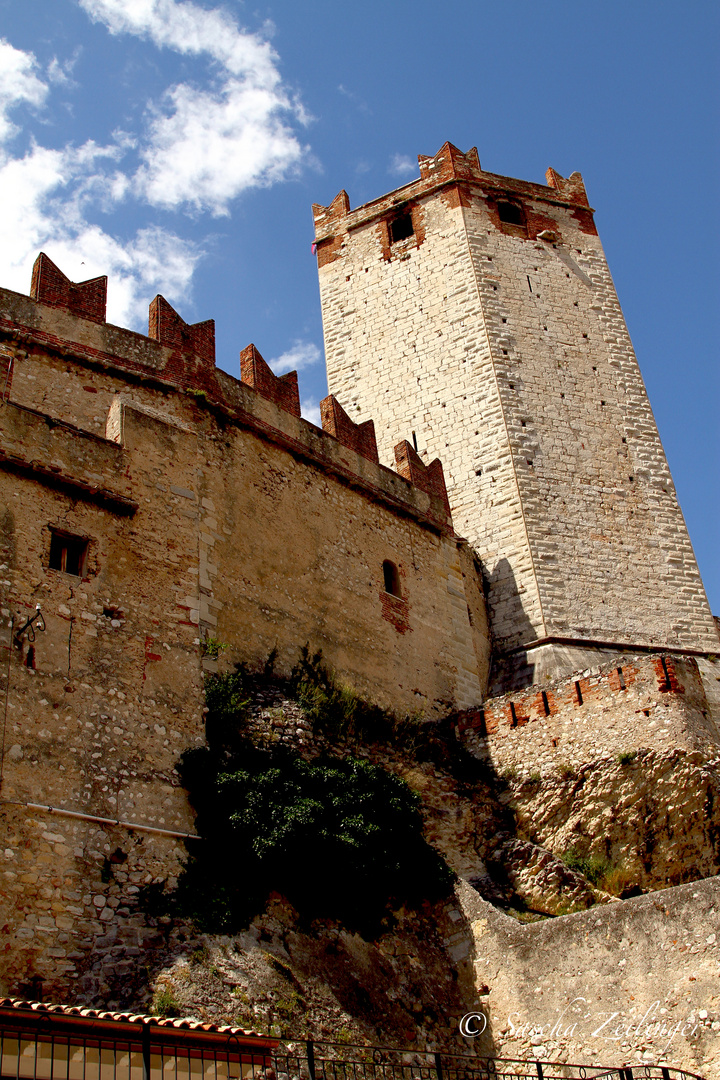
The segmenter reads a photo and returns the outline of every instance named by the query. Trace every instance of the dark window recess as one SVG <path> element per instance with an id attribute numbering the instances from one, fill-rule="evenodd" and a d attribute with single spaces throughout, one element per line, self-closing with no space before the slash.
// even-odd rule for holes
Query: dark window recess
<path id="1" fill-rule="evenodd" d="M 397 566 L 389 560 L 385 560 L 383 563 L 384 588 L 386 592 L 397 597 L 401 595 L 400 591 L 399 572 Z"/>
<path id="2" fill-rule="evenodd" d="M 618 667 L 617 672 L 619 681 L 619 685 L 621 690 L 626 690 L 626 685 L 623 673 L 622 667 Z"/>
<path id="3" fill-rule="evenodd" d="M 551 711 L 549 704 L 548 696 L 546 692 L 542 690 L 541 695 L 545 716 L 549 716 Z M 556 745 L 556 743 L 553 744 Z"/>
<path id="4" fill-rule="evenodd" d="M 501 222 L 521 227 L 525 227 L 525 216 L 521 207 L 516 204 L 509 202 L 498 202 L 498 209 L 499 217 Z"/>
<path id="5" fill-rule="evenodd" d="M 583 698 L 579 681 L 575 681 L 576 700 L 578 705 L 583 705 Z"/>
<path id="6" fill-rule="evenodd" d="M 389 225 L 391 242 L 394 243 L 411 237 L 414 233 L 412 217 L 410 213 L 406 213 L 392 220 Z"/>
<path id="7" fill-rule="evenodd" d="M 77 576 L 83 575 L 88 544 L 86 539 L 59 532 L 53 531 L 51 538 L 49 567 L 53 569 Z"/>

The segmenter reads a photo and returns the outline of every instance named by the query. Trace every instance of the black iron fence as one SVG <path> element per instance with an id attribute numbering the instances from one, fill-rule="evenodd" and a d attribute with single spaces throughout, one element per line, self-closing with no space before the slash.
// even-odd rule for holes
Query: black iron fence
<path id="1" fill-rule="evenodd" d="M 666 1066 L 643 1065 L 611 1068 L 607 1065 L 589 1065 L 521 1059 L 492 1058 L 471 1054 L 454 1054 L 376 1047 L 364 1047 L 324 1042 L 280 1043 L 274 1053 L 272 1067 L 274 1074 L 265 1080 L 601 1080 L 703 1080 L 694 1074 Z"/>
<path id="2" fill-rule="evenodd" d="M 0 1023 L 0 1079 L 5 1080 L 703 1080 L 694 1074 L 666 1066 L 646 1065 L 614 1067 L 530 1060 L 480 1057 L 469 1052 L 465 1055 L 315 1041 L 282 1041 L 214 1030 L 212 1034 L 197 1029 L 180 1031 L 150 1023 L 126 1025 L 135 1029 L 122 1038 L 112 1038 L 105 1023 L 83 1025 L 83 1031 L 62 1031 L 47 1016 L 47 1022 L 33 1025 L 34 1030 L 24 1030 L 16 1023 L 8 1027 Z"/>

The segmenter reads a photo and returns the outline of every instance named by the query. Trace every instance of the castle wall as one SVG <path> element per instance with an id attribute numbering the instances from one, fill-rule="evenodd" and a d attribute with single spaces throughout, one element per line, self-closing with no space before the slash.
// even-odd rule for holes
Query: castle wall
<path id="1" fill-rule="evenodd" d="M 594 908 L 585 912 L 523 926 L 484 901 L 465 884 L 459 890 L 463 913 L 473 940 L 472 958 L 478 992 L 500 1057 L 622 1065 L 637 1070 L 646 1064 L 669 1065 L 712 1079 L 720 1075 L 717 1035 L 720 1000 L 717 990 L 717 910 L 720 882 L 717 877 Z"/>
<path id="2" fill-rule="evenodd" d="M 486 568 L 491 624 L 499 655 L 550 639 L 561 645 L 575 641 L 594 647 L 644 645 L 711 652 L 717 648 L 709 609 L 635 357 L 580 178 L 551 177 L 552 186 L 528 184 L 482 172 L 472 152 L 465 156 L 448 144 L 432 159 L 421 159 L 421 179 L 354 211 L 340 195 L 330 208 L 315 207 L 319 270 L 329 385 L 356 421 L 372 414 L 378 423 L 381 460 L 387 460 L 393 443 L 413 432 L 422 456 L 442 456 L 455 525 L 476 549 Z M 393 244 L 390 229 L 399 212 L 412 214 L 414 234 Z M 522 227 L 500 221 L 498 204 L 510 201 L 525 217 Z M 528 660 L 527 682 L 535 680 L 532 655 Z M 520 650 L 513 661 L 522 665 L 526 658 Z"/>
<path id="3" fill-rule="evenodd" d="M 443 501 L 284 409 L 287 386 L 275 401 L 169 345 L 74 316 L 12 293 L 0 292 L 0 326 L 8 377 L 0 412 L 1 587 L 3 690 L 8 692 L 0 806 L 7 828 L 1 920 L 13 945 L 0 957 L 0 978 L 6 992 L 37 975 L 52 994 L 78 984 L 86 997 L 112 998 L 142 946 L 157 939 L 138 906 L 138 889 L 177 875 L 183 835 L 194 831 L 193 814 L 174 769 L 183 750 L 203 742 L 203 675 L 234 662 L 262 665 L 275 650 L 277 671 L 288 674 L 306 644 L 359 693 L 395 711 L 432 714 L 479 703 L 488 677 L 489 645 L 481 586 L 474 563 L 454 533 Z M 54 566 L 58 546 L 70 542 L 83 549 L 74 573 Z M 383 560 L 397 565 L 400 596 L 385 593 Z M 24 624 L 40 604 L 45 630 L 36 618 L 35 641 Z M 206 637 L 225 647 L 217 661 L 204 654 Z"/>

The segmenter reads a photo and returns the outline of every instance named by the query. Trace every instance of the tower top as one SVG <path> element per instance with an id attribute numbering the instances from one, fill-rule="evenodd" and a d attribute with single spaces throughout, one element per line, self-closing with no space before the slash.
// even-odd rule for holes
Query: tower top
<path id="1" fill-rule="evenodd" d="M 351 211 L 349 196 L 345 190 L 341 190 L 328 206 L 312 204 L 317 245 L 332 239 L 339 232 L 360 226 L 430 195 L 444 188 L 462 188 L 468 198 L 474 188 L 479 188 L 492 195 L 575 208 L 578 217 L 582 217 L 588 232 L 596 233 L 582 175 L 575 171 L 567 179 L 550 166 L 546 173 L 546 184 L 538 184 L 483 171 L 475 146 L 465 153 L 447 141 L 434 156 L 418 155 L 420 178 L 400 187 Z"/>

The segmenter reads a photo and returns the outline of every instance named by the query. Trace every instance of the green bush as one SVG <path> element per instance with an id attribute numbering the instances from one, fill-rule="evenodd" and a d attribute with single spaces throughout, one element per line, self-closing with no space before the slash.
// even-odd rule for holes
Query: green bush
<path id="1" fill-rule="evenodd" d="M 187 755 L 180 770 L 198 812 L 197 827 L 203 838 L 201 849 L 192 855 L 179 882 L 176 898 L 181 912 L 194 918 L 204 929 L 226 932 L 237 928 L 264 909 L 270 892 L 280 892 L 306 917 L 332 917 L 362 929 L 380 925 L 388 903 L 411 903 L 447 893 L 452 874 L 423 838 L 418 796 L 396 775 L 352 757 L 307 761 L 286 750 L 273 753 L 246 747 L 243 753 L 219 766 L 211 749 Z"/>
<path id="2" fill-rule="evenodd" d="M 175 913 L 194 919 L 202 930 L 231 933 L 263 910 L 271 892 L 281 893 L 306 918 L 329 917 L 369 933 L 378 932 L 393 905 L 421 903 L 448 894 L 453 876 L 441 858 L 424 840 L 419 796 L 398 776 L 353 756 L 319 758 L 310 762 L 281 744 L 269 747 L 251 743 L 246 732 L 246 708 L 258 678 L 239 667 L 235 672 L 208 676 L 206 686 L 208 746 L 185 752 L 177 768 L 197 813 L 196 827 L 203 840 L 190 844 L 189 858 L 170 903 Z M 306 667 L 298 669 L 285 690 L 299 699 L 317 725 L 358 733 L 390 723 L 386 714 L 334 685 L 316 657 L 311 661 L 304 655 Z"/>
<path id="3" fill-rule="evenodd" d="M 152 1000 L 151 1009 L 152 1015 L 161 1016 L 167 1018 L 177 1018 L 183 1015 L 182 1007 L 177 1000 L 172 989 L 168 987 L 164 987 L 156 990 Z"/>
<path id="4" fill-rule="evenodd" d="M 610 865 L 607 860 L 599 856 L 583 855 L 574 848 L 571 848 L 561 857 L 568 868 L 581 874 L 592 884 L 598 884 L 609 871 Z"/>

